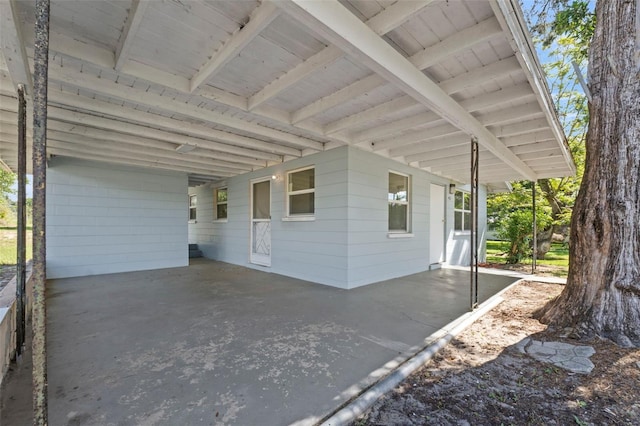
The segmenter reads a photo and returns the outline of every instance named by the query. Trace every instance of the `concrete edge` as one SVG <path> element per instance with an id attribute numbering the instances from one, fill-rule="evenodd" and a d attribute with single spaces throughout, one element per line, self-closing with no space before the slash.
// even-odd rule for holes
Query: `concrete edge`
<path id="1" fill-rule="evenodd" d="M 412 373 L 421 367 L 427 362 L 454 338 L 476 321 L 504 301 L 502 296 L 505 292 L 528 279 L 521 278 L 494 295 L 481 304 L 475 311 L 468 312 L 449 323 L 425 339 L 432 342 L 401 364 L 385 377 L 364 390 L 357 396 L 339 407 L 316 424 L 322 426 L 343 426 L 353 421 L 367 410 L 381 397 L 392 390 Z"/>
<path id="2" fill-rule="evenodd" d="M 522 279 L 528 281 L 532 281 L 553 284 L 566 284 L 567 278 L 541 276 L 534 274 L 527 274 L 514 271 L 491 268 L 478 267 L 478 272 L 484 274 L 500 275 L 505 276 L 510 276 Z M 449 265 L 444 265 L 443 268 L 456 270 L 469 271 L 470 267 L 469 266 Z"/>
<path id="3" fill-rule="evenodd" d="M 1 385 L 11 363 L 15 359 L 17 339 L 16 333 L 17 328 L 16 309 L 16 282 L 17 278 L 15 275 L 12 279 L 0 292 L 0 383 Z M 31 261 L 28 260 L 26 270 L 26 311 L 27 321 L 29 320 L 31 312 L 32 292 L 32 287 L 31 283 L 32 273 Z"/>

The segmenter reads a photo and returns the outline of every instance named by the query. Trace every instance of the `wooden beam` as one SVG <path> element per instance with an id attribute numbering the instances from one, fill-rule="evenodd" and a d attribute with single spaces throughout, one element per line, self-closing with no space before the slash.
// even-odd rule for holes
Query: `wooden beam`
<path id="1" fill-rule="evenodd" d="M 55 103 L 68 106 L 76 109 L 96 112 L 105 115 L 136 122 L 174 133 L 176 132 L 212 142 L 208 145 L 221 151 L 273 161 L 280 161 L 282 155 L 301 156 L 301 150 L 288 147 L 211 128 L 200 124 L 186 122 L 149 113 L 119 106 L 111 103 L 83 97 L 67 93 L 52 91 L 51 98 Z"/>
<path id="2" fill-rule="evenodd" d="M 266 85 L 263 89 L 251 96 L 248 100 L 248 109 L 253 110 L 257 107 L 274 98 L 284 91 L 320 69 L 329 65 L 337 60 L 344 55 L 340 49 L 333 47 L 327 47 L 309 58 Z"/>
<path id="3" fill-rule="evenodd" d="M 545 130 L 540 130 L 515 136 L 502 137 L 501 139 L 506 146 L 511 148 L 511 147 L 524 145 L 537 142 L 544 141 L 551 139 L 555 139 L 554 133 L 548 129 L 543 129 Z"/>
<path id="4" fill-rule="evenodd" d="M 446 58 L 463 51 L 467 50 L 480 43 L 485 42 L 502 35 L 502 30 L 499 23 L 495 17 L 491 17 L 479 23 L 459 31 L 437 43 L 424 49 L 416 54 L 412 55 L 409 59 L 415 66 L 422 70 L 431 67 Z"/>
<path id="5" fill-rule="evenodd" d="M 201 167 L 205 169 L 212 168 L 219 172 L 223 172 L 231 174 L 238 174 L 252 171 L 253 167 L 231 167 L 223 162 L 200 157 L 190 154 L 181 154 L 174 151 L 144 147 L 127 143 L 122 143 L 86 137 L 60 132 L 51 132 L 51 135 L 48 134 L 48 142 L 52 147 L 65 145 L 71 149 L 78 148 L 89 150 L 99 159 L 102 154 L 120 154 L 140 159 L 160 159 L 164 161 L 169 161 L 173 164 L 178 165 L 186 165 L 194 167 Z"/>
<path id="6" fill-rule="evenodd" d="M 531 133 L 548 128 L 548 123 L 546 118 L 540 118 L 512 124 L 491 126 L 490 131 L 498 137 L 508 137 L 527 133 Z"/>
<path id="7" fill-rule="evenodd" d="M 120 100 L 126 101 L 175 114 L 189 117 L 209 123 L 226 127 L 302 148 L 309 148 L 318 151 L 323 151 L 323 143 L 312 139 L 306 138 L 220 113 L 195 106 L 191 104 L 178 101 L 168 96 L 164 96 L 147 91 L 117 83 L 106 78 L 101 78 L 84 73 L 72 71 L 68 67 L 62 68 L 55 64 L 50 64 L 49 75 L 49 81 L 61 82 Z"/>
<path id="8" fill-rule="evenodd" d="M 51 31 L 51 45 L 56 47 L 56 52 L 87 62 L 101 69 L 108 70 L 114 68 L 114 52 L 97 46 L 83 43 L 62 34 Z M 122 66 L 121 74 L 154 84 L 166 87 L 184 93 L 190 93 L 190 80 L 135 61 L 129 61 Z M 251 113 L 286 127 L 290 127 L 313 134 L 315 137 L 331 139 L 339 145 L 343 145 L 349 142 L 338 136 L 325 136 L 322 127 L 308 120 L 304 123 L 291 124 L 289 112 L 269 106 L 263 105 L 254 109 Z M 248 113 L 247 98 L 217 89 L 208 85 L 201 85 L 194 95 L 207 99 L 228 107 L 243 111 Z M 26 32 L 27 44 L 33 43 L 33 36 Z"/>
<path id="9" fill-rule="evenodd" d="M 150 139 L 146 138 L 134 137 L 112 131 L 108 131 L 81 126 L 75 126 L 70 129 L 62 123 L 52 120 L 52 134 L 52 139 L 65 140 L 60 138 L 67 138 L 67 140 L 97 140 L 118 146 L 120 144 L 141 149 L 146 149 L 155 152 L 163 151 L 173 155 L 178 159 L 189 159 L 197 157 L 204 159 L 208 159 L 211 165 L 215 165 L 226 168 L 230 170 L 247 171 L 251 170 L 255 167 L 263 167 L 268 163 L 265 161 L 252 161 L 227 155 L 199 147 L 187 154 L 181 154 L 176 152 L 176 148 L 180 145 L 174 143 Z"/>
<path id="10" fill-rule="evenodd" d="M 439 83 L 440 88 L 449 95 L 491 80 L 496 80 L 504 78 L 510 74 L 520 71 L 520 65 L 514 55 L 513 56 L 497 61 L 485 66 L 480 67 Z"/>
<path id="11" fill-rule="evenodd" d="M 505 124 L 514 121 L 526 121 L 531 119 L 544 117 L 544 114 L 536 102 L 517 106 L 504 108 L 487 113 L 477 113 L 473 115 L 485 126 L 500 124 Z"/>
<path id="12" fill-rule="evenodd" d="M 24 40 L 21 27 L 21 21 L 17 9 L 17 0 L 2 0 L 0 4 L 0 48 L 4 57 L 13 86 L 16 91 L 19 84 L 24 84 L 29 94 L 33 86 L 32 77 L 26 52 Z"/>
<path id="13" fill-rule="evenodd" d="M 450 135 L 458 133 L 459 129 L 449 123 L 445 123 L 438 126 L 425 130 L 419 130 L 410 132 L 397 136 L 369 142 L 364 142 L 359 144 L 364 144 L 371 145 L 374 151 L 379 151 L 385 149 L 390 149 L 425 141 L 439 136 Z"/>
<path id="14" fill-rule="evenodd" d="M 198 71 L 191 79 L 190 84 L 190 92 L 194 91 L 203 83 L 210 79 L 226 65 L 230 61 L 237 56 L 244 47 L 245 47 L 256 37 L 279 15 L 280 11 L 272 2 L 264 2 L 253 11 L 247 24 L 242 27 L 225 42 Z"/>
<path id="15" fill-rule="evenodd" d="M 352 139 L 353 143 L 358 143 L 383 138 L 393 134 L 408 131 L 406 130 L 420 127 L 426 134 L 429 131 L 425 129 L 428 125 L 442 124 L 442 120 L 440 116 L 432 111 L 428 111 L 414 115 L 379 126 L 369 128 L 352 135 Z"/>
<path id="16" fill-rule="evenodd" d="M 330 65 L 344 55 L 341 50 L 330 45 L 268 84 L 261 90 L 248 99 L 248 109 L 252 110 L 278 95 L 288 88 L 294 85 L 315 72 Z M 377 35 L 383 35 L 393 30 L 422 11 L 435 0 L 423 0 L 421 1 L 399 1 L 365 22 Z"/>
<path id="17" fill-rule="evenodd" d="M 536 173 L 510 151 L 489 131 L 476 119 L 422 72 L 385 41 L 378 36 L 374 32 L 336 0 L 319 2 L 311 0 L 289 0 L 278 4 L 285 8 L 288 13 L 362 63 L 394 85 L 471 136 L 477 137 L 479 142 L 499 158 L 527 179 L 536 180 Z"/>
<path id="18" fill-rule="evenodd" d="M 91 150 L 80 149 L 76 147 L 71 148 L 67 147 L 51 147 L 48 149 L 48 154 L 76 158 L 105 163 L 111 163 L 166 170 L 187 173 L 195 173 L 217 177 L 230 177 L 234 175 L 226 172 L 218 172 L 212 168 L 209 169 L 205 168 L 193 167 L 189 165 L 178 165 L 158 159 L 154 159 L 149 161 L 141 159 L 134 159 L 130 156 L 114 154 L 102 154 L 98 159 Z"/>
<path id="19" fill-rule="evenodd" d="M 324 130 L 325 134 L 331 134 L 353 127 L 372 121 L 393 112 L 397 112 L 414 106 L 418 105 L 414 99 L 406 95 L 405 95 L 375 106 L 355 114 L 332 122 L 325 125 Z"/>
<path id="20" fill-rule="evenodd" d="M 151 1 L 149 0 L 133 0 L 125 25 L 117 44 L 115 52 L 115 60 L 114 69 L 120 71 L 127 60 L 128 60 L 131 49 L 145 12 Z"/>
<path id="21" fill-rule="evenodd" d="M 210 142 L 200 139 L 172 133 L 143 126 L 109 119 L 105 117 L 97 117 L 93 115 L 75 112 L 56 107 L 50 107 L 50 111 L 49 115 L 51 119 L 69 123 L 68 127 L 72 129 L 75 126 L 80 125 L 129 134 L 133 137 L 141 137 L 175 143 L 176 146 L 183 143 L 187 143 L 204 148 L 217 150 L 226 153 L 223 157 L 229 161 L 248 164 L 263 165 L 267 160 L 249 156 L 251 152 L 246 152 L 244 157 L 227 153 L 227 148 L 221 144 Z"/>
<path id="22" fill-rule="evenodd" d="M 483 42 L 500 34 L 500 27 L 494 17 L 455 34 L 432 46 L 426 48 L 410 57 L 409 61 L 422 70 L 434 65 L 443 59 L 454 55 L 471 47 L 477 43 Z M 342 89 L 350 97 L 337 97 L 333 94 L 312 103 L 302 108 L 297 114 L 292 117 L 292 122 L 296 123 L 302 121 L 351 99 L 356 98 L 388 82 L 374 74 L 370 77 L 369 83 L 377 80 L 378 84 L 364 85 L 359 81 L 351 84 Z M 395 4 L 411 3 L 409 2 L 399 2 Z"/>
<path id="23" fill-rule="evenodd" d="M 431 151 L 461 145 L 469 146 L 469 136 L 462 132 L 455 133 L 426 139 L 421 142 L 396 148 L 389 149 L 389 154 L 391 158 L 400 157 L 404 157 L 407 162 L 412 162 L 419 161 L 426 158 L 417 158 L 417 156 L 422 155 Z"/>
<path id="24" fill-rule="evenodd" d="M 360 93 L 365 93 L 378 87 L 386 81 L 376 73 L 355 82 L 344 88 L 339 90 L 304 107 L 292 114 L 291 121 L 293 125 L 310 118 L 322 112 L 353 99 Z"/>

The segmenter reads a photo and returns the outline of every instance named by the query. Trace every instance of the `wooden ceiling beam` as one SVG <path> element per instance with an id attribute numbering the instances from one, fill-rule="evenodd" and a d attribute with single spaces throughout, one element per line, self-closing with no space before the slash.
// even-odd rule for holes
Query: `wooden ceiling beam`
<path id="1" fill-rule="evenodd" d="M 17 11 L 17 0 L 2 0 L 0 4 L 0 48 L 4 57 L 14 89 L 17 90 L 19 84 L 23 84 L 29 94 L 33 86 L 32 77 L 26 52 L 24 40 L 21 27 L 21 21 Z"/>
<path id="2" fill-rule="evenodd" d="M 409 61 L 421 70 L 425 69 L 446 58 L 468 49 L 477 44 L 488 40 L 502 33 L 496 18 L 491 18 L 466 29 L 462 30 L 434 45 L 426 48 L 410 57 Z M 302 121 L 349 100 L 365 94 L 370 90 L 386 83 L 386 80 L 374 74 L 368 78 L 371 85 L 367 86 L 358 81 L 344 88 L 345 92 L 350 93 L 351 97 L 344 99 L 330 95 L 304 107 L 291 118 L 294 123 Z M 373 84 L 375 80 L 377 85 Z"/>
<path id="3" fill-rule="evenodd" d="M 175 114 L 185 116 L 216 125 L 253 134 L 257 136 L 292 145 L 301 148 L 306 148 L 318 151 L 323 151 L 323 143 L 279 130 L 202 108 L 176 100 L 168 96 L 164 96 L 151 92 L 117 83 L 108 79 L 91 76 L 87 73 L 72 71 L 67 67 L 63 68 L 56 64 L 50 64 L 49 73 L 49 80 L 66 84 L 98 93 L 116 99 L 126 101 Z"/>
<path id="4" fill-rule="evenodd" d="M 129 156 L 125 156 L 116 154 L 104 154 L 97 158 L 93 155 L 91 150 L 87 150 L 74 147 L 56 147 L 48 147 L 48 154 L 51 155 L 68 157 L 94 161 L 149 168 L 173 171 L 187 174 L 190 173 L 196 173 L 210 176 L 218 178 L 229 177 L 235 175 L 223 172 L 217 172 L 214 168 L 209 169 L 189 166 L 187 165 L 178 165 L 160 159 L 156 160 L 133 159 Z"/>
<path id="5" fill-rule="evenodd" d="M 122 70 L 123 65 L 127 62 L 131 49 L 145 12 L 151 1 L 149 0 L 133 0 L 128 15 L 125 25 L 117 44 L 114 55 L 115 64 L 113 68 L 118 71 Z"/>
<path id="6" fill-rule="evenodd" d="M 250 156 L 272 161 L 280 161 L 282 155 L 297 156 L 302 156 L 300 149 L 283 146 L 265 141 L 211 128 L 200 124 L 181 121 L 176 119 L 122 107 L 110 103 L 61 92 L 51 91 L 50 97 L 52 102 L 75 109 L 89 111 L 119 118 L 123 120 L 132 121 L 154 127 L 165 132 L 180 133 L 204 140 L 210 141 L 209 146 L 217 146 L 214 149 L 239 155 Z"/>
<path id="7" fill-rule="evenodd" d="M 254 10 L 246 24 L 238 29 L 210 58 L 191 79 L 189 91 L 192 93 L 202 84 L 210 79 L 234 58 L 278 16 L 280 11 L 272 2 L 264 2 Z"/>
<path id="8" fill-rule="evenodd" d="M 424 105 L 444 118 L 458 128 L 477 138 L 478 142 L 524 177 L 533 181 L 537 178 L 534 171 L 504 146 L 497 137 L 493 134 L 421 71 L 337 1 L 289 0 L 277 3 L 289 14 L 366 66 Z"/>
<path id="9" fill-rule="evenodd" d="M 201 167 L 205 169 L 214 169 L 219 172 L 223 172 L 231 174 L 239 174 L 252 171 L 252 167 L 233 167 L 223 162 L 205 158 L 198 157 L 192 153 L 182 154 L 175 152 L 136 145 L 80 136 L 61 132 L 53 131 L 48 137 L 48 142 L 52 147 L 64 145 L 71 147 L 82 147 L 91 150 L 98 160 L 103 153 L 112 153 L 127 154 L 130 158 L 147 159 L 157 158 L 170 161 L 177 165 L 186 165 L 194 167 Z"/>
<path id="10" fill-rule="evenodd" d="M 252 110 L 277 96 L 285 90 L 321 69 L 325 68 L 345 55 L 339 48 L 328 46 L 276 79 L 269 83 L 261 90 L 248 99 L 248 109 Z M 397 2 L 365 22 L 376 34 L 383 35 L 393 30 L 421 12 L 435 0 L 408 1 Z M 292 122 L 300 121 L 294 118 Z"/>

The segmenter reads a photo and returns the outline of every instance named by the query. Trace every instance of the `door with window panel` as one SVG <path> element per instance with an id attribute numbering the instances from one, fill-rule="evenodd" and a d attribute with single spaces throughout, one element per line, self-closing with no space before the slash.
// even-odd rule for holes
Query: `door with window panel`
<path id="1" fill-rule="evenodd" d="M 251 239 L 250 262 L 258 265 L 271 266 L 271 183 L 269 179 L 253 181 L 251 185 Z"/>

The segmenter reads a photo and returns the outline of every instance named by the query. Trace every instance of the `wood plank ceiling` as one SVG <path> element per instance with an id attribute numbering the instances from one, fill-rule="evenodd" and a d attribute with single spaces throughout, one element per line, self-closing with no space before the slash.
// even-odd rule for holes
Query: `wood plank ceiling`
<path id="1" fill-rule="evenodd" d="M 538 63 L 525 30 L 519 6 L 514 0 L 427 1 L 353 0 L 338 1 L 280 0 L 276 1 L 142 0 L 51 0 L 48 154 L 187 172 L 193 184 L 222 179 L 346 144 L 355 146 L 463 183 L 469 180 L 469 141 L 473 135 L 480 141 L 480 181 L 489 185 L 505 181 L 571 175 L 575 169 L 554 112 Z M 18 83 L 32 84 L 34 1 L 2 1 L 2 38 L 0 62 L 0 159 L 15 170 L 17 105 L 15 88 Z"/>

